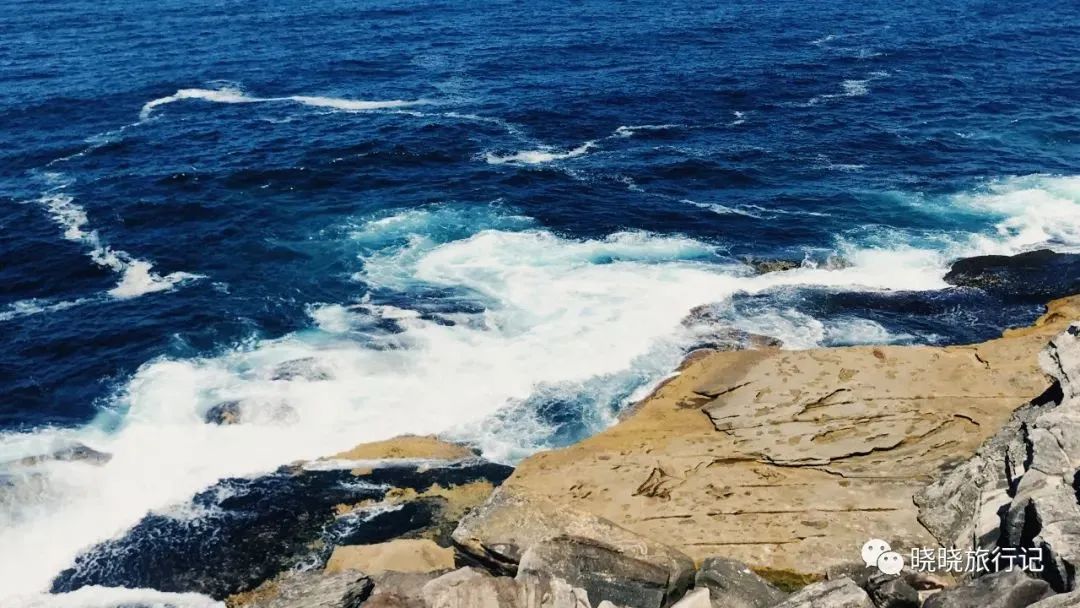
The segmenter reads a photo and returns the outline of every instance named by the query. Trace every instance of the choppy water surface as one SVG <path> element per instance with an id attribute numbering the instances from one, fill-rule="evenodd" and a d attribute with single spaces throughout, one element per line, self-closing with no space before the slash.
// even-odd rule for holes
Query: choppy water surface
<path id="1" fill-rule="evenodd" d="M 0 593 L 35 602 L 159 601 L 156 591 L 91 589 L 48 600 L 37 596 L 81 551 L 229 476 L 251 474 L 396 433 L 441 433 L 475 443 L 491 458 L 511 462 L 536 449 L 571 441 L 611 423 L 617 410 L 665 375 L 699 337 L 679 323 L 694 306 L 716 302 L 725 324 L 782 338 L 789 347 L 875 342 L 938 343 L 983 339 L 1038 313 L 1035 303 L 1001 303 L 970 293 L 938 292 L 949 262 L 961 256 L 1080 246 L 1080 39 L 1073 31 L 1080 9 L 1065 2 L 1017 6 L 982 3 L 728 3 L 707 9 L 677 2 L 491 5 L 365 3 L 9 2 L 0 29 L 0 369 L 0 462 L 44 452 L 77 441 L 113 456 L 103 467 L 72 461 L 8 468 L 0 487 Z M 806 260 L 799 270 L 755 276 L 742 261 L 747 256 Z M 202 422 L 209 407 L 237 401 L 246 423 L 226 428 Z M 199 606 L 206 598 L 173 596 L 168 601 Z M 930 292 L 914 307 L 905 292 Z"/>

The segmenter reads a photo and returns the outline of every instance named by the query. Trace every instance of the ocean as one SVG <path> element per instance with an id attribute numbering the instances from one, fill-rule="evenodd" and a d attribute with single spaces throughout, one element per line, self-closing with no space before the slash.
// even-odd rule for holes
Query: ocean
<path id="1" fill-rule="evenodd" d="M 511 463 L 537 450 L 571 443 L 614 422 L 619 412 L 665 378 L 702 336 L 681 322 L 702 304 L 725 326 L 778 338 L 789 348 L 872 343 L 945 344 L 987 339 L 1039 315 L 1039 301 L 1001 301 L 944 283 L 950 262 L 966 256 L 1080 246 L 1080 3 L 721 2 L 709 7 L 685 2 L 298 2 L 2 1 L 0 50 L 0 464 L 81 444 L 112 456 L 103 466 L 72 460 L 0 466 L 0 605 L 80 605 L 158 596 L 152 591 L 95 590 L 94 600 L 39 596 L 82 549 L 122 533 L 148 512 L 166 512 L 223 477 L 249 475 L 401 433 L 436 433 L 472 444 L 495 461 Z M 225 427 L 204 422 L 208 409 L 233 402 L 244 423 Z M 799 261 L 794 270 L 757 275 L 748 259 Z"/>

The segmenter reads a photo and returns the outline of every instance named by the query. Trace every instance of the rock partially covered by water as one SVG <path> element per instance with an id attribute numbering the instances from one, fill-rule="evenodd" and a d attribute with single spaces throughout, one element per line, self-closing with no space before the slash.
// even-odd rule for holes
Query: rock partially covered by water
<path id="1" fill-rule="evenodd" d="M 208 423 L 223 425 L 230 425 L 240 423 L 242 419 L 241 405 L 239 401 L 232 400 L 219 403 L 211 407 L 204 416 L 204 420 Z"/>
<path id="2" fill-rule="evenodd" d="M 111 454 L 99 451 L 80 443 L 73 443 L 59 448 L 49 453 L 27 457 L 17 460 L 13 464 L 25 466 L 32 466 L 54 461 L 67 462 L 81 462 L 99 466 L 107 463 L 113 458 Z"/>
<path id="3" fill-rule="evenodd" d="M 946 282 L 956 286 L 973 287 L 1013 300 L 1041 302 L 1080 293 L 1080 254 L 1058 253 L 1048 249 L 1044 249 L 1011 256 L 990 255 L 967 258 L 955 262 L 945 277 Z"/>
<path id="4" fill-rule="evenodd" d="M 333 374 L 314 357 L 307 357 L 281 363 L 275 368 L 271 379 L 290 381 L 300 379 L 310 381 L 322 381 L 332 379 Z"/>
<path id="5" fill-rule="evenodd" d="M 757 274 L 764 274 L 774 272 L 781 272 L 799 268 L 803 265 L 801 260 L 787 259 L 777 259 L 751 258 L 747 260 L 747 264 L 752 267 Z"/>
<path id="6" fill-rule="evenodd" d="M 691 351 L 705 349 L 722 351 L 770 348 L 781 348 L 783 344 L 781 340 L 768 336 L 753 333 L 735 328 L 730 325 L 729 308 L 728 304 L 707 304 L 694 307 L 682 321 L 682 325 L 694 332 L 694 341 L 686 350 Z"/>
<path id="7" fill-rule="evenodd" d="M 217 599 L 249 590 L 284 571 L 298 566 L 321 567 L 335 546 L 378 543 L 401 537 L 430 539 L 447 543 L 449 534 L 464 511 L 484 499 L 512 470 L 477 458 L 471 455 L 464 459 L 372 458 L 357 469 L 355 461 L 318 461 L 286 467 L 260 477 L 227 479 L 196 495 L 189 503 L 147 516 L 122 536 L 95 546 L 78 557 L 73 566 L 54 579 L 53 590 L 61 593 L 89 585 L 148 587 L 166 591 L 203 593 Z M 385 442 L 382 455 L 395 448 L 393 442 Z M 443 446 L 442 453 L 452 453 L 456 446 Z M 381 452 L 368 450 L 373 458 Z"/>

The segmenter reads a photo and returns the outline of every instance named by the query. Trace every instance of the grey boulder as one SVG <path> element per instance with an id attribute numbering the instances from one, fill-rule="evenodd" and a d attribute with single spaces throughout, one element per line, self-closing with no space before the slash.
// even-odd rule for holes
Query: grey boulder
<path id="1" fill-rule="evenodd" d="M 810 584 L 789 597 L 784 601 L 775 608 L 875 608 L 867 593 L 848 577 Z"/>
<path id="2" fill-rule="evenodd" d="M 337 574 L 325 575 L 320 572 L 311 571 L 299 573 L 292 573 L 278 580 L 271 597 L 256 600 L 247 605 L 248 608 L 360 608 L 370 596 L 374 586 L 370 578 L 358 572 L 345 572 Z"/>
<path id="3" fill-rule="evenodd" d="M 516 578 L 496 577 L 477 569 L 467 567 L 448 573 L 425 584 L 421 593 L 426 608 L 592 608 L 584 590 L 574 588 L 563 581 L 551 578 L 543 578 L 527 575 Z"/>
<path id="4" fill-rule="evenodd" d="M 1031 578 L 1019 570 L 996 573 L 979 578 L 963 586 L 945 590 L 930 596 L 924 604 L 924 608 L 1025 608 L 1053 594 L 1051 588 L 1045 581 Z"/>
<path id="5" fill-rule="evenodd" d="M 635 557 L 599 540 L 575 537 L 559 537 L 534 544 L 524 554 L 519 564 L 518 576 L 554 577 L 586 591 L 590 600 L 596 602 L 604 600 L 630 608 L 659 608 L 669 605 L 676 598 L 669 591 L 671 574 L 667 568 Z"/>
<path id="6" fill-rule="evenodd" d="M 769 608 L 784 600 L 787 594 L 770 584 L 741 562 L 735 560 L 717 557 L 712 557 L 704 560 L 696 575 L 694 587 L 707 589 L 713 605 L 718 608 Z"/>

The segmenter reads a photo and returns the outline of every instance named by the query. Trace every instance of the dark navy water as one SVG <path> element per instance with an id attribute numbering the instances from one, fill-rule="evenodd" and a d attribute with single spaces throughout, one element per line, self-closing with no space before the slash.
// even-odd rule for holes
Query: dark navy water
<path id="1" fill-rule="evenodd" d="M 0 330 L 0 461 L 77 440 L 115 456 L 93 474 L 56 464 L 27 495 L 0 502 L 0 579 L 18 592 L 41 589 L 89 543 L 116 534 L 149 510 L 188 495 L 218 480 L 400 432 L 446 432 L 504 461 L 593 432 L 672 367 L 699 335 L 685 336 L 680 322 L 695 305 L 715 304 L 714 316 L 727 325 L 780 338 L 788 347 L 875 342 L 944 343 L 984 339 L 1038 315 L 1038 302 L 1007 302 L 948 287 L 941 279 L 951 261 L 964 256 L 1080 246 L 1080 5 L 1068 2 L 872 2 L 578 3 L 211 2 L 6 2 L 0 22 Z M 207 409 L 225 400 L 244 404 L 245 429 L 211 428 L 201 420 Z M 747 257 L 802 260 L 802 269 L 757 277 L 744 262 Z M 50 547 L 27 566 L 19 542 Z M 56 530 L 52 540 L 29 534 L 47 517 Z"/>

